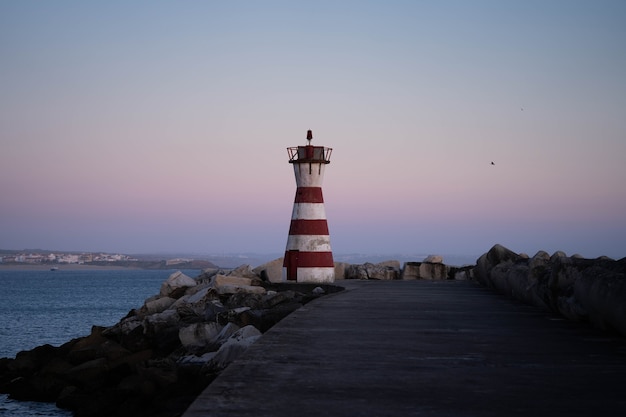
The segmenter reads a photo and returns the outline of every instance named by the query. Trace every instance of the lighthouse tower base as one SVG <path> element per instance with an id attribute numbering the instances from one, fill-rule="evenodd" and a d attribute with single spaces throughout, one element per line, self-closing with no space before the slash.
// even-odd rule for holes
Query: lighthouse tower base
<path id="1" fill-rule="evenodd" d="M 317 267 L 315 268 L 297 268 L 296 275 L 296 283 L 333 283 L 335 280 L 335 267 Z M 292 274 L 288 275 L 289 266 L 284 266 L 282 274 L 282 282 L 288 282 L 288 276 L 295 276 Z M 288 263 L 285 261 L 284 265 Z"/>

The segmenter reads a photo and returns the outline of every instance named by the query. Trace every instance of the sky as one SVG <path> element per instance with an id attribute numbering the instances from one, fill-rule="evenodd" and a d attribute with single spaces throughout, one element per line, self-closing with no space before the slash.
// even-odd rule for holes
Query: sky
<path id="1" fill-rule="evenodd" d="M 285 249 L 296 185 L 286 148 L 306 144 L 306 130 L 312 129 L 314 145 L 334 148 L 322 186 L 332 245 L 335 253 L 408 253 L 481 255 L 497 243 L 532 256 L 540 250 L 594 257 L 605 255 L 618 259 L 626 255 L 626 3 L 622 0 L 428 1 L 109 1 L 105 2 L 0 0 L 0 247 L 113 252 L 280 253 Z"/>

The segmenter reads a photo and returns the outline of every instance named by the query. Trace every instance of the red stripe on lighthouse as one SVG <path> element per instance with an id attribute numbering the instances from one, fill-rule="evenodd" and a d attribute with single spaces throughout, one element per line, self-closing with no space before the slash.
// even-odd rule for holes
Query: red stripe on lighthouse
<path id="1" fill-rule="evenodd" d="M 289 232 L 289 235 L 329 235 L 329 231 L 327 221 L 326 219 L 317 219 L 313 220 L 301 219 L 295 219 L 291 221 Z"/>
<path id="2" fill-rule="evenodd" d="M 323 196 L 321 187 L 298 187 L 296 191 L 295 199 L 295 203 L 323 203 Z"/>
<path id="3" fill-rule="evenodd" d="M 298 252 L 297 257 L 297 266 L 300 267 L 310 268 L 321 267 L 334 267 L 334 262 L 332 252 Z M 283 267 L 288 267 L 288 251 L 287 251 L 284 258 Z"/>

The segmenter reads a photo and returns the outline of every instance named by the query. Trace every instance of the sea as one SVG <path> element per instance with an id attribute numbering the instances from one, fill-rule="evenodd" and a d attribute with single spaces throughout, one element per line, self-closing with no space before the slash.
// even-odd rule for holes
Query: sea
<path id="1" fill-rule="evenodd" d="M 32 349 L 43 344 L 58 346 L 74 338 L 90 335 L 92 325 L 111 326 L 127 315 L 130 310 L 141 307 L 145 299 L 159 293 L 161 284 L 176 270 L 148 270 L 130 269 L 108 270 L 64 270 L 57 270 L 6 270 L 0 267 L 0 357 L 14 357 L 19 351 Z M 68 417 L 73 414 L 48 403 L 14 401 L 5 394 L 0 394 L 0 417 Z M 182 270 L 187 276 L 194 277 L 199 276 L 200 270 Z"/>

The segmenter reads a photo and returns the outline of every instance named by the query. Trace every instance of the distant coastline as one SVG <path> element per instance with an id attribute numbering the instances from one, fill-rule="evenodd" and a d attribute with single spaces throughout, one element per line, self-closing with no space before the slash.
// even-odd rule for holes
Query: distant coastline
<path id="1" fill-rule="evenodd" d="M 185 269 L 192 270 L 196 269 L 198 270 L 217 267 L 213 264 L 206 261 L 197 261 L 193 261 L 170 264 L 163 262 L 140 261 L 128 262 L 116 262 L 110 263 L 106 262 L 98 263 L 21 263 L 17 262 L 3 263 L 0 262 L 0 271 L 7 271 L 11 270 L 18 271 L 41 271 L 54 269 L 59 271 L 66 270 L 80 271 L 91 270 L 178 270 Z"/>
<path id="2" fill-rule="evenodd" d="M 98 265 L 76 264 L 55 265 L 37 264 L 15 264 L 17 263 L 6 264 L 0 263 L 0 270 L 8 271 L 12 270 L 19 271 L 37 271 L 50 270 L 53 266 L 58 268 L 59 271 L 64 270 L 110 270 L 147 269 L 145 268 L 108 265 L 104 266 Z"/>

